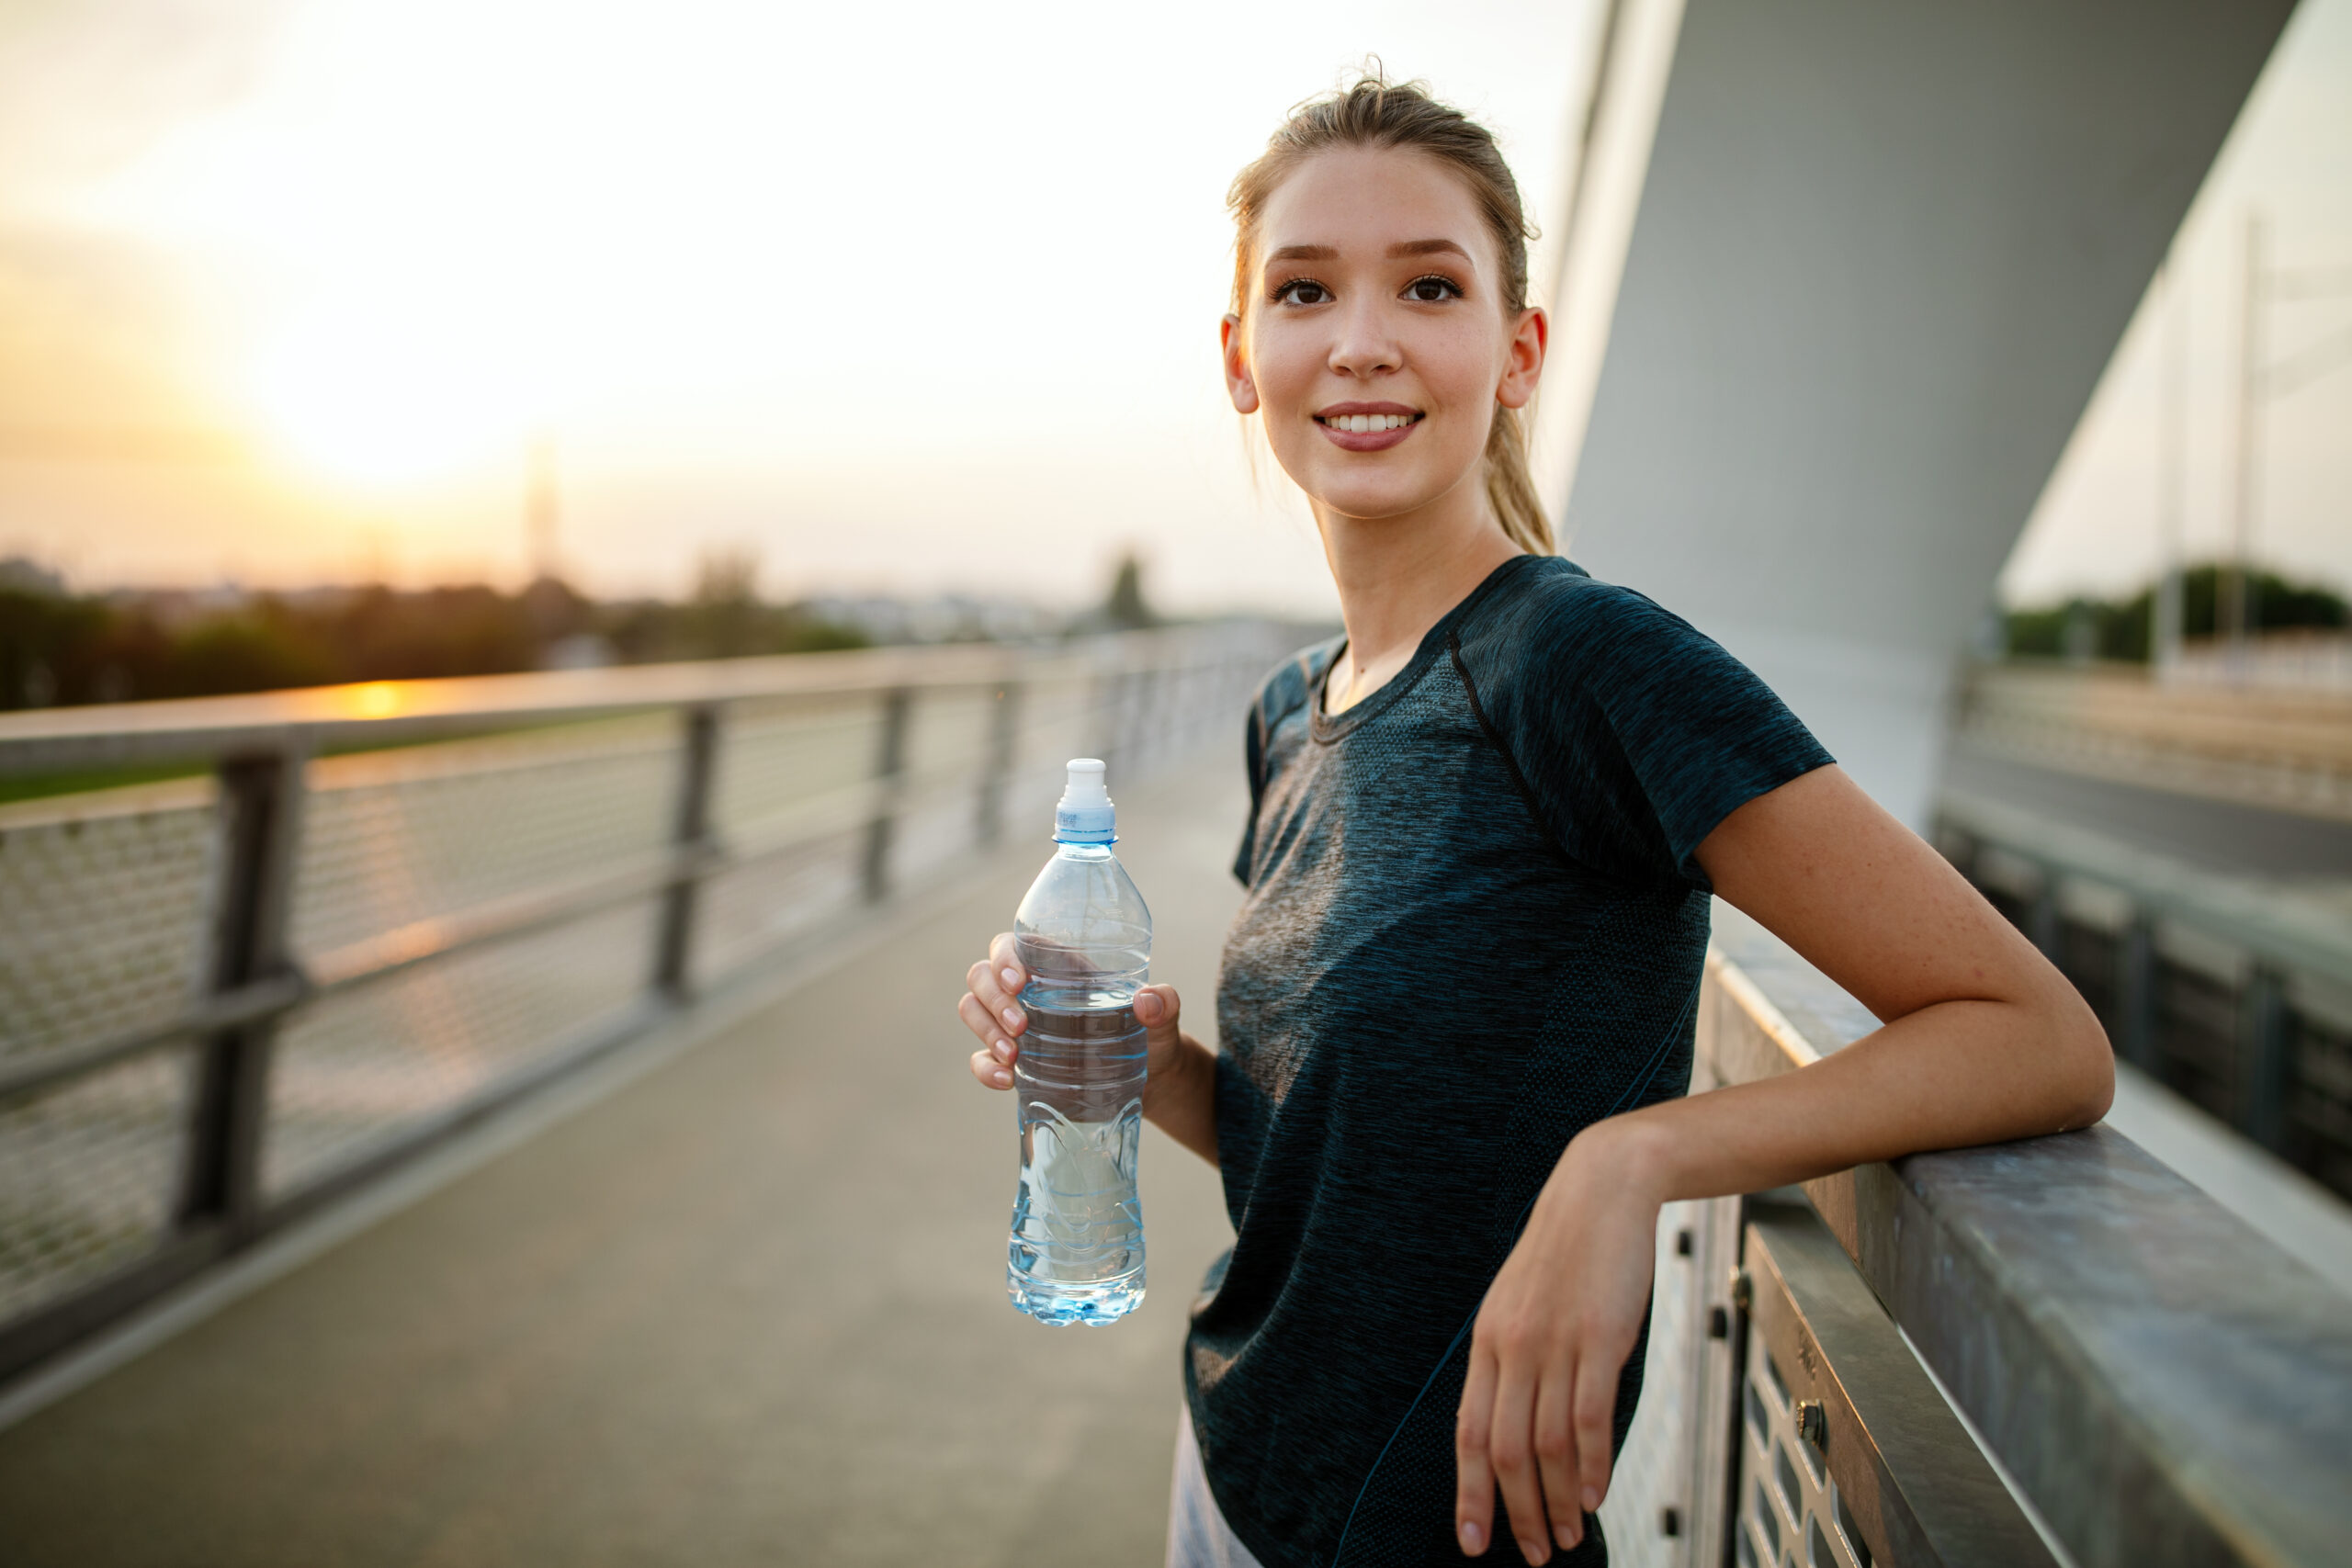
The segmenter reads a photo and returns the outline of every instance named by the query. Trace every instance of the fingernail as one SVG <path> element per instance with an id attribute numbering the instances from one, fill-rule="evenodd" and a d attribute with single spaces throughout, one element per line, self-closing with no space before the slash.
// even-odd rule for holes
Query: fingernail
<path id="1" fill-rule="evenodd" d="M 1008 1026 L 1016 1027 L 1021 1023 L 1023 1015 L 1018 1009 L 1008 1008 L 1003 1010 L 1003 1018 Z"/>
<path id="2" fill-rule="evenodd" d="M 1012 1076 L 1007 1070 L 1000 1069 L 993 1074 L 993 1082 L 1000 1087 L 1009 1087 L 1012 1081 Z"/>
<path id="3" fill-rule="evenodd" d="M 1572 1527 L 1565 1524 L 1555 1526 L 1555 1534 L 1557 1544 L 1563 1551 L 1574 1549 L 1578 1538 Z"/>
<path id="4" fill-rule="evenodd" d="M 1521 1554 L 1531 1564 L 1541 1565 L 1548 1561 L 1549 1548 L 1540 1540 L 1531 1542 L 1522 1540 L 1519 1543 Z"/>
<path id="5" fill-rule="evenodd" d="M 1012 988 L 1018 988 L 1020 982 L 1019 971 L 1007 967 L 1001 970 L 1001 976 L 1005 986 Z"/>
<path id="6" fill-rule="evenodd" d="M 1464 1551 L 1474 1554 L 1481 1550 L 1483 1543 L 1483 1534 L 1476 1522 L 1465 1521 L 1458 1528 Z"/>
<path id="7" fill-rule="evenodd" d="M 1584 1510 L 1588 1513 L 1596 1512 L 1601 1499 L 1596 1488 L 1587 1485 L 1582 1492 L 1582 1503 Z"/>
<path id="8" fill-rule="evenodd" d="M 1012 1058 L 1012 1048 L 1009 1042 L 1000 1039 L 994 1043 L 992 1047 L 993 1053 L 999 1061 L 1009 1063 Z"/>

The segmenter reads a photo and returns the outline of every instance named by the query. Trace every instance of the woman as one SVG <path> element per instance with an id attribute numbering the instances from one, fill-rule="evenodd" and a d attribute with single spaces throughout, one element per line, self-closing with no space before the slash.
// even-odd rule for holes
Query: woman
<path id="1" fill-rule="evenodd" d="M 1661 1203 L 1770 1188 L 1909 1152 L 2045 1134 L 2096 1122 L 2112 1092 L 2111 1053 L 2094 1017 L 2062 978 L 1924 843 L 1872 804 L 1752 673 L 1676 616 L 1557 558 L 1526 470 L 1521 413 L 1537 389 L 1548 322 L 1526 299 L 1525 220 L 1491 136 L 1419 90 L 1373 80 L 1298 110 L 1233 186 L 1238 273 L 1222 340 L 1229 393 L 1310 500 L 1341 600 L 1345 636 L 1298 656 L 1264 682 L 1249 723 L 1252 810 L 1235 870 L 1249 890 L 1223 952 L 1216 1054 L 1182 1032 L 1173 987 L 1154 986 L 1136 1003 L 1150 1037 L 1146 1116 L 1221 1169 L 1238 1238 L 1193 1321 L 1170 1563 L 1433 1563 L 1473 1556 L 1605 1562 L 1594 1513 L 1634 1407 Z M 1711 892 L 1755 917 L 1885 1021 L 1877 1032 L 1797 1074 L 1686 1098 Z M 981 1083 L 1007 1089 L 1023 1030 L 1013 943 L 1000 935 L 960 1000 Z"/>

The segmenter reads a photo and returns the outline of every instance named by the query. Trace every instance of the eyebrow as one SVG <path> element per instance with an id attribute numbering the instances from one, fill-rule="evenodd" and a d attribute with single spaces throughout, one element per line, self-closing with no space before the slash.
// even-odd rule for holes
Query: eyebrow
<path id="1" fill-rule="evenodd" d="M 1444 238 L 1431 238 L 1400 243 L 1388 248 L 1387 257 L 1395 259 L 1439 254 L 1453 254 L 1469 262 L 1475 259 L 1459 243 Z M 1339 253 L 1334 247 L 1312 244 L 1294 244 L 1278 248 L 1268 254 L 1268 263 L 1293 261 L 1325 261 L 1337 259 Z"/>

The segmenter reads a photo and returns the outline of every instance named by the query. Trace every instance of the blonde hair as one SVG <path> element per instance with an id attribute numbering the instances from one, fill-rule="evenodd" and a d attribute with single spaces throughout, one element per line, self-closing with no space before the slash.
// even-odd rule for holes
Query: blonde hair
<path id="1" fill-rule="evenodd" d="M 1299 105 L 1270 139 L 1266 151 L 1235 177 L 1227 198 L 1237 230 L 1233 312 L 1246 318 L 1253 297 L 1258 220 L 1269 197 L 1294 168 L 1317 152 L 1338 147 L 1400 148 L 1425 152 L 1459 172 L 1496 240 L 1502 265 L 1502 306 L 1507 318 L 1515 318 L 1526 308 L 1528 287 L 1527 241 L 1532 236 L 1515 182 L 1490 132 L 1453 107 L 1437 101 L 1421 83 L 1389 84 L 1375 70 L 1349 87 Z M 1530 474 L 1526 432 L 1521 412 L 1497 403 L 1485 451 L 1487 496 L 1505 534 L 1524 551 L 1554 554 L 1554 535 Z"/>

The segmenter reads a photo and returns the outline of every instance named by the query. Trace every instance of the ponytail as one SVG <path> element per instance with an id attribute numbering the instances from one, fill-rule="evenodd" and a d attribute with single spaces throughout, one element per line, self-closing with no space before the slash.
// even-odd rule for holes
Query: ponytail
<path id="1" fill-rule="evenodd" d="M 1521 549 L 1531 554 L 1548 555 L 1555 553 L 1555 536 L 1532 478 L 1522 412 L 1497 403 L 1485 452 L 1487 493 L 1492 513 L 1507 536 Z"/>

